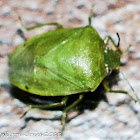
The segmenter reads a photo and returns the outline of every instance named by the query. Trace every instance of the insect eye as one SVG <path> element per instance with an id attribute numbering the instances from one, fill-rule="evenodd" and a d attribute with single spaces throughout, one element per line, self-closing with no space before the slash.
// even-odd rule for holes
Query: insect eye
<path id="1" fill-rule="evenodd" d="M 111 68 L 108 68 L 108 72 L 109 74 L 113 71 L 112 70 Z"/>

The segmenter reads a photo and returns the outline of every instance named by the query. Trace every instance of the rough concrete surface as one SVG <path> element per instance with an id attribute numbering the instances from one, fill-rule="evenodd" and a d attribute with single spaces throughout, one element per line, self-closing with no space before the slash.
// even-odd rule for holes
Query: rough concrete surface
<path id="1" fill-rule="evenodd" d="M 49 112 L 40 110 L 33 110 L 27 114 L 28 117 L 41 118 L 46 118 L 44 119 L 29 119 L 31 120 L 20 119 L 20 116 L 27 110 L 27 106 L 22 102 L 10 95 L 10 83 L 8 79 L 8 56 L 14 49 L 24 41 L 17 33 L 17 30 L 22 28 L 18 19 L 20 15 L 25 25 L 29 27 L 38 23 L 58 22 L 65 27 L 75 27 L 86 26 L 88 23 L 88 19 L 89 11 L 94 3 L 94 11 L 92 20 L 92 24 L 98 31 L 102 38 L 110 34 L 117 43 L 116 31 L 120 34 L 121 42 L 120 47 L 124 52 L 131 43 L 131 47 L 128 52 L 129 53 L 124 54 L 121 61 L 124 65 L 121 70 L 127 78 L 140 99 L 140 71 L 139 73 L 140 65 L 140 0 L 61 0 L 1 0 L 0 3 L 0 135 L 1 139 L 12 139 L 16 140 L 19 139 L 24 140 L 28 139 L 32 140 L 39 139 L 44 140 L 48 139 L 55 140 L 73 140 L 77 139 L 96 140 L 140 140 L 140 105 L 130 100 L 126 95 L 118 94 L 108 94 L 107 96 L 110 104 L 116 105 L 120 102 L 128 102 L 127 104 L 123 104 L 119 106 L 109 106 L 106 102 L 101 102 L 95 110 L 85 110 L 84 112 L 73 119 L 67 124 L 63 134 L 60 133 L 62 127 L 59 119 L 52 121 L 52 118 L 57 117 L 61 117 L 62 112 L 60 111 Z M 114 86 L 113 89 L 119 89 L 129 91 L 133 97 L 134 94 L 125 79 L 120 74 L 120 79 L 119 84 Z M 46 31 L 55 29 L 55 27 L 43 27 L 43 28 L 28 32 L 25 31 L 25 36 L 28 38 Z M 74 115 L 74 111 L 71 115 Z"/>

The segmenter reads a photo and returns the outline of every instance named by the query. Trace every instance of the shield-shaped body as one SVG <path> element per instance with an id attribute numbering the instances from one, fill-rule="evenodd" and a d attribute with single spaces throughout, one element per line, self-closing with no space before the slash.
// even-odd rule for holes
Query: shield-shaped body
<path id="1" fill-rule="evenodd" d="M 62 96 L 91 91 L 94 91 L 99 85 L 107 74 L 107 71 L 105 65 L 105 60 L 104 53 L 106 46 L 95 29 L 89 25 L 89 26 L 77 28 L 67 29 L 61 29 L 53 31 L 48 32 L 34 37 L 25 42 L 16 49 L 11 55 L 9 60 L 10 68 L 10 72 L 9 74 L 11 83 L 19 88 L 31 93 L 43 96 Z"/>

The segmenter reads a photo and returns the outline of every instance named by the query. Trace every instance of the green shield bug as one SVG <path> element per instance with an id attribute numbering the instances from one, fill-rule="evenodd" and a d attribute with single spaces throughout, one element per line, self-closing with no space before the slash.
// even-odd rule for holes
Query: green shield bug
<path id="1" fill-rule="evenodd" d="M 119 91 L 110 90 L 105 79 L 105 78 L 111 70 L 115 69 L 119 70 L 120 66 L 120 57 L 122 53 L 119 47 L 119 42 L 117 46 L 113 40 L 109 35 L 103 40 L 95 29 L 91 25 L 91 16 L 89 16 L 89 23 L 86 27 L 72 28 L 64 29 L 60 24 L 56 23 L 52 23 L 40 24 L 30 28 L 25 29 L 30 30 L 46 25 L 54 25 L 58 27 L 58 29 L 53 31 L 49 31 L 42 34 L 34 37 L 26 41 L 21 45 L 10 55 L 9 60 L 9 75 L 11 83 L 15 86 L 27 92 L 38 95 L 43 96 L 62 96 L 62 101 L 57 103 L 41 105 L 30 105 L 30 109 L 35 108 L 51 108 L 64 106 L 64 110 L 62 118 L 62 123 L 64 124 L 68 112 L 77 106 L 87 92 L 94 92 L 101 83 L 107 91 L 112 92 L 116 92 L 123 93 L 127 94 L 134 100 L 127 92 L 119 90 Z M 67 106 L 69 95 L 73 94 L 79 94 L 79 98 L 72 103 L 71 105 Z M 108 48 L 108 42 L 111 41 L 115 49 Z"/>

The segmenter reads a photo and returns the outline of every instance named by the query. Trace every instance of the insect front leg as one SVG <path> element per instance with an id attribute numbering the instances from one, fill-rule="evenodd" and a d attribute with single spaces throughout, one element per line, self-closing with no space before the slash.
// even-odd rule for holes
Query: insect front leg
<path id="1" fill-rule="evenodd" d="M 104 42 L 106 45 L 107 45 L 110 40 L 115 47 L 116 48 L 119 46 L 117 45 L 116 44 L 111 36 L 110 37 L 109 35 L 105 37 Z M 119 43 L 118 42 L 118 44 L 119 44 Z"/>
<path id="2" fill-rule="evenodd" d="M 132 97 L 127 91 L 119 90 L 111 90 L 109 86 L 107 81 L 105 79 L 102 83 L 104 88 L 107 92 L 114 93 L 120 93 L 128 95 L 134 102 L 137 102 L 137 100 Z"/>
<path id="3" fill-rule="evenodd" d="M 112 37 L 108 35 L 108 36 L 105 37 L 104 42 L 106 45 L 107 45 L 110 40 L 111 42 L 116 49 L 117 49 L 120 54 L 122 54 L 122 52 L 119 47 L 120 43 L 120 38 L 118 33 L 117 32 L 118 40 L 118 44 L 116 44 Z"/>
<path id="4" fill-rule="evenodd" d="M 46 26 L 55 26 L 59 29 L 63 28 L 64 27 L 60 24 L 56 22 L 52 23 L 51 23 L 37 24 L 37 25 L 30 27 L 27 28 L 23 23 L 20 16 L 18 18 L 23 28 L 28 31 L 38 28 L 48 25 Z"/>
<path id="5" fill-rule="evenodd" d="M 50 104 L 38 105 L 29 105 L 29 109 L 20 117 L 22 118 L 32 109 L 38 108 L 43 109 L 48 109 L 58 107 L 65 106 L 67 102 L 68 98 L 68 96 L 64 96 L 66 97 L 63 97 L 62 101 L 57 103 Z"/>

